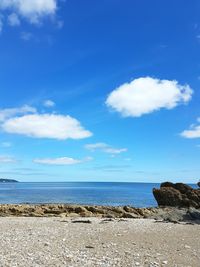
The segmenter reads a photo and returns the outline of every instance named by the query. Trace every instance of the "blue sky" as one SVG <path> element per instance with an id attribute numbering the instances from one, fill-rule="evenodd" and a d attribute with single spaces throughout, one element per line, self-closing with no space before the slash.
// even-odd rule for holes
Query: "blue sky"
<path id="1" fill-rule="evenodd" d="M 103 181 L 158 182 L 165 180 L 191 182 L 196 182 L 200 177 L 200 109 L 200 2 L 181 0 L 174 1 L 146 0 L 104 0 L 100 1 L 86 0 L 61 1 L 57 0 L 30 0 L 25 2 L 21 0 L 3 0 L 0 4 L 0 177 L 5 178 L 14 178 L 23 181 Z"/>

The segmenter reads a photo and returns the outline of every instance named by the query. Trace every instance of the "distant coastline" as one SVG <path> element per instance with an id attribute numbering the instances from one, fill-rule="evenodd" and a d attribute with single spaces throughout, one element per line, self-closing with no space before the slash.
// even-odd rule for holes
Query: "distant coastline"
<path id="1" fill-rule="evenodd" d="M 15 183 L 19 182 L 19 181 L 12 179 L 6 179 L 0 178 L 0 183 Z"/>

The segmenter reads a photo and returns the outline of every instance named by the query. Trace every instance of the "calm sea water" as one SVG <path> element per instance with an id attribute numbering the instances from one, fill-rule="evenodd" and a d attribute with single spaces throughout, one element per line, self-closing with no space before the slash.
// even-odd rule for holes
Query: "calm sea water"
<path id="1" fill-rule="evenodd" d="M 21 183 L 0 183 L 0 203 L 17 203 L 15 204 L 22 203 L 61 203 L 80 204 L 103 205 L 111 205 L 115 206 L 122 205 L 130 205 L 138 207 L 156 206 L 156 202 L 154 199 L 152 192 L 153 187 L 159 187 L 159 184 L 145 183 L 102 183 L 88 182 L 73 182 L 45 183 Z"/>

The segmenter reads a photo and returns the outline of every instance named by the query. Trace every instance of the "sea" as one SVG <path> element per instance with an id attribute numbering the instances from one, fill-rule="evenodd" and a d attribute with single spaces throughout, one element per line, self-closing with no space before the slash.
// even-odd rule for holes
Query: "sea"
<path id="1" fill-rule="evenodd" d="M 18 183 L 0 183 L 0 204 L 25 204 L 23 203 L 32 204 L 55 203 L 94 205 L 120 206 L 129 205 L 139 207 L 149 207 L 158 206 L 153 196 L 152 189 L 161 187 L 159 183 L 128 183 L 106 182 L 37 182 L 31 183 L 20 182 Z"/>

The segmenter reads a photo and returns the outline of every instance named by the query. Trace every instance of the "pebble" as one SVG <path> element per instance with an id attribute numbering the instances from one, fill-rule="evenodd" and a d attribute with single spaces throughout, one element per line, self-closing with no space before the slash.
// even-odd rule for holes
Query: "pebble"
<path id="1" fill-rule="evenodd" d="M 191 247 L 187 245 L 183 246 L 187 249 L 190 249 Z"/>

